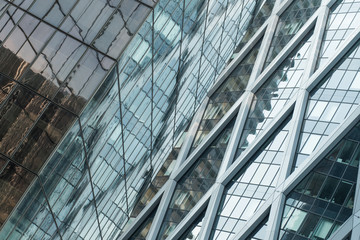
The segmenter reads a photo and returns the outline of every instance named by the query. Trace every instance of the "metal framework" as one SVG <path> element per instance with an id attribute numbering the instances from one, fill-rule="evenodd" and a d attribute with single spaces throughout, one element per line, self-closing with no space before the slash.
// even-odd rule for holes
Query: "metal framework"
<path id="1" fill-rule="evenodd" d="M 233 117 L 237 114 L 236 122 L 215 183 L 176 228 L 167 239 L 179 239 L 199 215 L 206 210 L 198 239 L 210 239 L 211 229 L 214 222 L 225 187 L 280 125 L 292 111 L 293 119 L 290 134 L 287 144 L 287 148 L 275 191 L 268 199 L 254 214 L 242 229 L 235 234 L 231 239 L 246 239 L 264 218 L 269 215 L 269 225 L 264 239 L 277 239 L 279 232 L 284 205 L 287 195 L 346 134 L 360 119 L 360 106 L 342 123 L 338 127 L 325 143 L 310 155 L 309 160 L 291 173 L 295 152 L 297 148 L 309 94 L 315 87 L 333 68 L 351 47 L 355 45 L 360 38 L 360 27 L 356 28 L 353 32 L 340 46 L 326 64 L 315 71 L 318 57 L 330 9 L 335 1 L 323 0 L 320 7 L 294 37 L 262 73 L 261 70 L 267 55 L 279 17 L 293 1 L 276 1 L 272 14 L 269 18 L 251 39 L 242 49 L 236 59 L 231 62 L 221 74 L 214 86 L 208 93 L 209 98 L 263 35 L 263 41 L 255 64 L 246 91 L 231 108 L 211 131 L 204 141 L 185 159 L 186 154 L 196 133 L 198 124 L 202 118 L 202 113 L 207 100 L 203 102 L 202 106 L 195 117 L 183 147 L 181 156 L 177 160 L 177 164 L 168 182 L 158 194 L 156 200 L 163 193 L 161 200 L 153 201 L 150 205 L 159 205 L 157 212 L 150 229 L 147 239 L 155 239 L 159 237 L 158 232 L 178 181 Z M 241 156 L 232 162 L 251 104 L 254 94 L 265 82 L 281 63 L 298 44 L 310 30 L 315 27 L 310 49 L 311 53 L 307 63 L 298 94 L 289 101 L 278 115 Z M 343 239 L 352 231 L 352 239 L 356 239 L 359 235 L 359 192 L 357 187 L 353 214 L 329 239 Z M 121 239 L 128 239 L 147 216 L 143 215 L 137 218 L 135 223 L 128 231 L 121 235 Z M 358 183 L 360 178 L 358 173 Z"/>
<path id="2" fill-rule="evenodd" d="M 187 39 L 187 23 L 196 9 L 190 9 L 195 0 L 169 1 L 162 5 L 152 0 L 132 0 L 147 10 L 142 29 L 139 24 L 133 32 L 125 22 L 124 28 L 137 38 L 128 41 L 118 51 L 101 48 L 96 40 L 104 34 L 99 30 L 91 40 L 65 29 L 65 21 L 57 25 L 32 12 L 31 6 L 35 5 L 36 0 L 28 6 L 3 0 L 5 7 L 0 13 L 0 19 L 12 8 L 25 13 L 40 22 L 45 22 L 55 30 L 36 54 L 40 55 L 55 34 L 60 33 L 74 41 L 81 41 L 81 47 L 75 48 L 74 52 L 84 47 L 79 57 L 79 64 L 85 62 L 89 53 L 95 52 L 104 74 L 99 81 L 112 81 L 115 90 L 108 95 L 115 94 L 106 105 L 110 120 L 99 130 L 104 138 L 101 147 L 89 147 L 92 137 L 89 132 L 91 127 L 91 116 L 100 104 L 93 95 L 101 91 L 100 82 L 91 93 L 95 103 L 85 102 L 93 111 L 87 112 L 85 107 L 74 109 L 59 102 L 43 93 L 35 91 L 24 83 L 25 76 L 11 76 L 13 82 L 47 101 L 44 107 L 10 156 L 0 151 L 0 158 L 6 160 L 6 164 L 0 168 L 2 174 L 7 164 L 12 163 L 34 175 L 33 188 L 39 186 L 38 194 L 43 195 L 46 209 L 56 229 L 51 237 L 63 239 L 76 236 L 76 230 L 66 231 L 59 225 L 61 221 L 53 209 L 53 201 L 46 189 L 47 179 L 47 167 L 53 164 L 59 167 L 59 161 L 54 164 L 52 160 L 60 153 L 60 160 L 67 160 L 62 154 L 80 142 L 80 147 L 74 150 L 74 155 L 79 155 L 83 174 L 76 188 L 86 184 L 89 189 L 84 202 L 78 209 L 94 208 L 94 213 L 85 212 L 93 224 L 85 236 L 91 238 L 109 238 L 130 239 L 151 216 L 152 222 L 145 239 L 158 239 L 178 186 L 210 146 L 227 130 L 227 126 L 235 120 L 214 182 L 165 239 L 180 239 L 204 215 L 197 239 L 205 240 L 213 238 L 213 231 L 229 185 L 242 170 L 246 168 L 268 142 L 290 117 L 288 136 L 284 141 L 286 145 L 274 190 L 259 206 L 244 224 L 229 235 L 227 239 L 247 239 L 267 219 L 267 227 L 263 239 L 277 239 L 280 234 L 285 206 L 288 196 L 349 132 L 360 120 L 360 106 L 354 105 L 351 112 L 308 157 L 306 161 L 298 165 L 296 157 L 306 116 L 309 99 L 322 81 L 332 73 L 350 50 L 359 45 L 360 35 L 360 24 L 354 23 L 355 28 L 348 34 L 330 57 L 319 64 L 322 44 L 324 40 L 329 17 L 336 0 L 317 0 L 321 2 L 314 12 L 287 40 L 282 49 L 271 59 L 270 52 L 275 51 L 274 43 L 282 15 L 298 0 L 276 0 L 270 15 L 245 44 L 232 60 L 226 65 L 232 51 L 244 37 L 249 20 L 257 1 L 245 0 L 203 1 L 203 24 L 199 29 L 199 40 L 195 43 Z M 298 47 L 309 42 L 310 46 L 297 91 L 272 118 L 267 119 L 267 125 L 258 131 L 253 141 L 238 155 L 239 148 L 259 91 Z M 41 116 L 53 105 L 71 114 L 74 127 L 65 131 L 58 141 L 58 152 L 52 153 L 46 164 L 36 171 L 16 160 L 15 153 L 19 151 L 37 125 L 42 123 Z M 216 94 L 243 62 L 247 61 L 249 56 L 256 56 L 244 90 L 217 121 L 207 135 L 193 147 L 208 107 L 212 102 L 212 96 Z M 125 227 L 140 192 L 140 185 L 145 185 L 147 171 L 150 181 L 155 178 L 170 151 L 174 148 L 186 126 L 185 122 L 191 122 L 176 159 L 174 167 L 165 184 L 155 193 L 135 219 Z M 352 216 L 334 231 L 328 239 L 344 239 L 350 235 L 352 239 L 357 239 L 360 234 L 360 192 L 356 187 Z M 109 221 L 118 230 L 103 232 L 111 227 L 101 222 L 106 216 L 101 214 L 104 203 L 95 183 L 97 179 L 108 174 L 101 187 L 108 185 L 119 189 L 109 194 L 109 199 L 115 199 L 122 217 L 111 216 Z M 104 32 L 118 13 L 125 19 L 120 9 L 126 0 L 117 0 L 116 6 L 106 5 L 112 12 L 104 23 Z M 111 181 L 110 175 L 99 165 L 104 163 L 108 165 L 123 182 Z M 196 44 L 200 53 L 190 65 L 186 65 L 186 53 L 196 49 Z M 13 19 L 15 27 L 8 31 L 0 45 L 4 45 L 26 14 L 17 19 Z M 61 83 L 54 96 L 69 85 L 72 78 L 70 72 L 66 79 Z M 0 109 L 4 108 L 15 92 L 14 87 L 0 105 Z M 109 144 L 114 151 L 105 153 L 104 160 L 99 163 L 95 159 L 102 159 L 102 152 Z M 193 82 L 189 82 L 180 74 L 196 75 Z M 141 122 L 144 134 L 129 121 Z M 36 61 L 35 56 L 23 69 L 28 70 Z M 239 10 L 235 6 L 242 6 L 237 19 L 233 13 Z M 142 100 L 149 105 L 150 111 L 140 104 Z M 70 9 L 62 18 L 72 18 Z M 119 159 L 115 167 L 109 163 L 113 159 Z M 16 233 L 15 228 L 8 233 L 3 228 L 1 234 Z M 155 144 L 164 136 L 161 148 Z M 30 211 L 35 199 L 24 210 Z M 163 36 L 165 32 L 172 32 L 174 36 Z M 163 125 L 158 118 L 168 118 Z M 164 102 L 168 103 L 168 109 L 162 109 Z M 66 144 L 66 131 L 71 140 Z M 360 175 L 358 171 L 356 183 L 360 183 Z M 71 69 L 76 73 L 78 66 L 74 65 Z M 169 89 L 174 89 L 173 94 L 165 93 Z M 105 58 L 108 62 L 105 68 L 102 63 Z M 44 217 L 39 225 L 47 224 Z M 14 225 L 21 225 L 20 217 Z M 72 8 L 82 5 L 77 1 Z M 24 193 L 31 195 L 32 188 Z M 311 40 L 304 41 L 312 33 Z M 210 2 L 216 7 L 209 9 Z M 141 155 L 141 160 L 132 161 Z M 160 95 L 166 98 L 162 103 Z M 84 227 L 79 223 L 76 228 Z M 186 90 L 179 90 L 184 85 Z M 31 220 L 36 220 L 35 213 Z M 106 133 L 111 128 L 111 134 Z M 68 202 L 74 201 L 69 197 Z M 178 25 L 171 23 L 178 21 Z"/>

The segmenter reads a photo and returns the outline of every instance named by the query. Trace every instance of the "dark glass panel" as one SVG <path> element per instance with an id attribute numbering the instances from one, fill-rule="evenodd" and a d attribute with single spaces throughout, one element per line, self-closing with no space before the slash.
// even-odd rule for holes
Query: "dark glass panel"
<path id="1" fill-rule="evenodd" d="M 2 172 L 0 172 L 0 188 L 1 192 L 0 199 L 0 226 L 2 226 L 5 222 L 16 205 L 35 177 L 36 176 L 25 169 L 11 162 L 7 162 L 6 166 L 2 166 L 3 168 Z M 0 156 L 1 161 L 3 164 L 6 160 Z"/>
<path id="2" fill-rule="evenodd" d="M 264 0 L 260 1 L 256 1 L 256 4 L 254 12 L 250 20 L 250 24 L 247 30 L 240 43 L 236 48 L 230 60 L 230 61 L 234 59 L 236 56 L 249 41 L 254 35 L 257 31 L 264 23 L 268 18 L 271 15 L 273 7 L 275 3 L 275 0 Z"/>
<path id="3" fill-rule="evenodd" d="M 38 172 L 41 168 L 54 149 L 60 141 L 65 133 L 75 120 L 75 116 L 51 103 L 41 116 L 34 127 L 31 130 L 28 136 L 27 135 L 18 151 L 14 154 L 14 159 L 35 172 Z"/>
<path id="4" fill-rule="evenodd" d="M 0 75 L 0 106 L 2 105 L 3 101 L 5 101 L 8 96 L 8 95 L 12 90 L 16 83 L 8 78 L 2 75 Z"/>
<path id="5" fill-rule="evenodd" d="M 147 235 L 149 231 L 156 213 L 157 209 L 156 207 L 141 225 L 140 225 L 136 231 L 130 238 L 132 240 L 145 240 Z"/>
<path id="6" fill-rule="evenodd" d="M 205 214 L 206 210 L 204 210 L 194 221 L 191 225 L 179 239 L 184 240 L 197 240 L 199 236 L 200 231 L 203 223 L 203 221 Z"/>
<path id="7" fill-rule="evenodd" d="M 24 75 L 24 76 L 20 81 L 46 97 L 53 98 L 67 77 L 73 70 L 76 71 L 76 64 L 87 48 L 82 43 L 60 32 L 56 32 L 42 51 L 32 64 L 30 68 Z M 81 99 L 77 100 L 81 102 Z"/>
<path id="8" fill-rule="evenodd" d="M 358 164 L 351 166 L 351 158 L 356 155 L 355 153 L 360 141 L 353 141 L 354 133 L 357 133 L 360 124 L 357 124 L 320 162 L 295 188 L 287 197 L 285 209 L 283 216 L 281 228 L 282 230 L 280 236 L 287 238 L 290 234 L 302 235 L 308 239 L 326 239 L 343 223 L 351 216 L 354 204 L 355 192 L 358 169 Z M 293 201 L 294 193 L 302 194 L 298 201 Z M 307 217 L 305 221 L 299 221 L 301 214 Z M 294 212 L 287 211 L 290 207 Z M 292 223 L 290 227 L 289 222 Z"/>
<path id="9" fill-rule="evenodd" d="M 5 101 L 0 110 L 0 151 L 4 154 L 10 156 L 14 153 L 21 143 L 23 138 L 28 134 L 28 132 L 33 126 L 46 107 L 48 102 L 48 101 L 23 87 L 18 84 L 16 87 L 7 98 L 6 103 Z"/>
<path id="10" fill-rule="evenodd" d="M 265 67 L 269 65 L 272 60 L 277 56 L 286 45 L 295 35 L 313 14 L 317 10 L 321 3 L 321 0 L 297 0 L 292 3 L 279 18 L 279 21 L 275 31 L 265 64 Z"/>

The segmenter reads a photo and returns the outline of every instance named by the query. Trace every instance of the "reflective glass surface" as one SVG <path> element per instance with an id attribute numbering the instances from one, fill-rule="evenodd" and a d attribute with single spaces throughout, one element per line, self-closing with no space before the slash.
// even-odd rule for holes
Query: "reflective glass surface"
<path id="1" fill-rule="evenodd" d="M 212 235 L 211 239 L 229 239 L 235 235 L 246 223 L 256 211 L 270 196 L 274 192 L 281 165 L 286 147 L 287 138 L 288 138 L 291 117 L 288 117 L 279 128 L 267 141 L 249 161 L 226 186 L 214 224 L 212 228 Z"/>
<path id="2" fill-rule="evenodd" d="M 53 0 L 15 0 L 6 2 L 1 0 L 0 5 L 0 120 L 0 153 L 37 173 L 50 202 L 49 206 L 58 220 L 59 231 L 49 230 L 49 234 L 55 238 L 97 238 L 112 239 L 120 234 L 130 217 L 138 214 L 146 202 L 150 201 L 153 194 L 145 194 L 147 199 L 139 209 L 136 203 L 140 202 L 140 193 L 146 193 L 150 183 L 156 185 L 156 192 L 170 174 L 179 146 L 176 142 L 184 131 L 208 90 L 214 82 L 214 77 L 209 78 L 201 73 L 217 75 L 222 71 L 234 47 L 247 27 L 255 5 L 253 1 L 245 1 L 159 0 L 109 0 L 65 0 L 60 2 Z M 20 223 L 5 223 L 4 229 L 18 227 Z M 33 229 L 39 228 L 38 223 L 29 221 Z M 20 198 L 16 198 L 12 206 L 17 204 Z M 212 58 L 217 61 L 206 61 Z"/>
<path id="3" fill-rule="evenodd" d="M 295 188 L 287 197 L 282 219 L 281 228 L 279 239 L 297 239 L 297 235 L 303 239 L 326 239 L 342 225 L 351 215 L 354 204 L 355 193 L 360 155 L 360 124 L 357 124 L 330 152 Z"/>
<path id="4" fill-rule="evenodd" d="M 153 179 L 150 179 L 152 172 L 148 173 L 148 177 L 147 181 L 152 181 L 148 184 L 144 184 L 143 190 L 141 188 L 137 197 L 136 204 L 131 214 L 131 218 L 135 218 L 150 201 L 166 182 L 170 176 L 175 166 L 177 158 L 187 131 L 187 130 L 182 134 L 185 135 L 181 137 L 168 156 L 166 160 L 162 166 L 159 171 Z"/>
<path id="5" fill-rule="evenodd" d="M 328 75 L 310 94 L 305 114 L 297 151 L 296 160 L 294 163 L 294 168 L 298 167 L 301 163 L 305 161 L 310 154 L 323 144 L 339 125 L 347 118 L 360 102 L 360 84 L 358 77 L 358 73 L 360 61 L 359 43 L 357 43 L 343 58 L 333 69 Z"/>
<path id="6" fill-rule="evenodd" d="M 203 224 L 203 221 L 205 214 L 206 211 L 203 211 L 198 218 L 195 219 L 195 220 L 182 236 L 178 239 L 185 240 L 197 240 L 199 236 L 200 231 Z"/>
<path id="7" fill-rule="evenodd" d="M 248 28 L 239 45 L 236 47 L 230 60 L 234 59 L 242 49 L 250 40 L 258 30 L 270 16 L 275 3 L 275 0 L 264 0 L 260 1 L 256 1 L 256 4 L 254 12 L 251 19 L 250 20 L 250 24 Z"/>
<path id="8" fill-rule="evenodd" d="M 249 240 L 265 240 L 266 236 L 266 233 L 268 225 L 268 215 L 255 229 L 250 235 L 248 238 L 245 239 Z"/>
<path id="9" fill-rule="evenodd" d="M 140 226 L 137 230 L 130 238 L 132 240 L 145 240 L 147 236 L 153 221 L 157 210 L 157 208 L 156 207 L 153 211 Z"/>
<path id="10" fill-rule="evenodd" d="M 56 228 L 55 221 L 46 202 L 44 193 L 38 180 L 32 174 L 34 181 L 28 195 L 26 195 L 26 199 L 19 204 L 10 217 L 0 233 L 0 239 L 43 239 L 60 238 Z M 32 180 L 28 178 L 30 173 L 18 166 L 11 164 L 8 166 L 11 166 L 1 177 L 2 190 L 12 190 L 11 195 L 15 197 L 10 199 L 0 205 L 2 206 L 14 204 L 14 200 L 18 197 L 21 197 L 23 191 Z M 2 208 L 1 211 L 3 217 L 7 213 Z M 4 187 L 4 185 L 8 180 L 10 184 L 8 187 Z"/>
<path id="11" fill-rule="evenodd" d="M 254 65 L 261 44 L 260 40 L 248 55 L 247 55 L 221 85 L 211 96 L 205 111 L 195 138 L 192 148 L 192 150 L 196 148 L 227 112 L 240 96 L 244 93 Z"/>
<path id="12" fill-rule="evenodd" d="M 312 30 L 300 43 L 297 47 L 283 62 L 263 85 L 255 94 L 245 125 L 234 160 L 246 149 L 267 126 L 275 116 L 277 116 L 291 98 L 295 96 L 298 91 L 307 62 L 307 60 L 312 39 Z"/>
<path id="13" fill-rule="evenodd" d="M 238 42 L 240 41 L 242 36 L 249 26 L 252 15 L 255 8 L 255 1 L 249 0 L 242 1 L 226 0 L 219 1 L 217 0 L 209 0 L 209 9 L 207 17 L 207 22 L 205 32 L 205 39 L 203 43 L 203 48 L 204 54 L 201 59 L 201 63 L 199 75 L 199 83 L 198 96 L 202 99 L 210 88 L 206 87 L 213 84 L 217 77 L 221 72 L 222 67 L 225 67 L 227 60 L 231 55 L 236 45 L 231 45 L 234 47 L 229 47 L 226 52 L 221 52 L 226 54 L 219 59 L 217 54 L 223 46 L 228 46 L 225 41 L 225 36 L 230 36 Z M 223 19 L 228 20 L 226 19 L 233 18 L 233 23 L 238 24 L 237 28 L 234 31 L 225 29 L 225 24 L 220 24 Z M 231 6 L 235 3 L 237 7 L 241 4 L 239 8 Z M 241 11 L 237 11 L 236 9 L 241 9 Z M 240 23 L 237 22 L 241 19 Z M 232 24 L 226 24 L 230 26 Z"/>
<path id="14" fill-rule="evenodd" d="M 165 218 L 158 236 L 159 239 L 165 239 L 176 227 L 187 214 L 205 194 L 213 184 L 215 181 L 230 137 L 235 120 L 235 117 L 211 144 L 201 155 L 191 167 L 181 178 L 176 186 L 175 191 L 170 202 L 170 206 L 166 212 Z"/>
<path id="15" fill-rule="evenodd" d="M 281 15 L 278 22 L 267 57 L 265 67 L 269 65 L 272 60 L 278 55 L 285 46 L 295 35 L 313 14 L 317 10 L 321 3 L 321 0 L 298 0 L 291 3 L 291 4 Z"/>
<path id="16" fill-rule="evenodd" d="M 354 29 L 358 27 L 360 23 L 360 1 L 338 0 L 332 7 L 330 13 L 328 17 L 327 24 L 323 38 L 320 53 L 317 64 L 317 68 L 323 66 L 327 61 L 327 60 L 333 56 L 336 50 L 348 36 L 352 33 Z"/>
<path id="17" fill-rule="evenodd" d="M 22 194 L 27 188 L 35 177 L 36 176 L 25 169 L 11 162 L 8 162 L 8 160 L 0 155 L 0 162 L 1 166 L 0 177 L 0 184 L 2 192 L 0 199 L 0 213 L 1 211 L 0 218 L 0 224 L 3 225 L 5 221 L 9 216 L 12 210 L 22 196 Z"/>
<path id="18" fill-rule="evenodd" d="M 215 183 L 220 166 L 227 147 L 235 120 L 227 119 L 223 126 L 216 126 L 245 90 L 263 39 L 257 34 L 259 41 L 251 43 L 252 49 L 244 48 L 268 19 L 275 4 L 274 0 L 54 0 L 0 0 L 0 191 L 0 239 L 119 239 L 168 179 L 173 170 L 187 130 L 199 106 L 231 59 L 243 49 L 246 53 L 240 62 L 218 88 L 213 90 L 198 132 L 191 132 L 192 150 L 205 141 L 209 141 L 185 172 L 177 183 L 164 218 L 156 237 L 164 239 L 172 232 Z M 355 205 L 354 201 L 360 144 L 358 126 L 305 178 L 288 194 L 280 236 L 285 239 L 326 239 L 347 219 Z M 284 122 L 264 143 L 239 172 L 231 172 L 231 181 L 225 187 L 225 191 L 218 206 L 210 211 L 218 211 L 214 225 L 205 231 L 213 231 L 212 238 L 227 239 L 239 232 L 274 191 L 290 133 L 289 122 Z M 358 106 L 360 99 L 358 43 L 356 43 L 340 61 L 311 92 L 306 107 L 306 113 L 301 130 L 295 163 L 296 167 L 315 150 L 319 148 Z M 296 46 L 291 46 L 292 51 L 257 91 L 247 88 L 255 95 L 249 107 L 249 115 L 241 116 L 245 131 L 241 133 L 238 155 L 264 130 L 298 92 L 302 76 L 309 57 L 312 29 Z M 281 15 L 266 59 L 266 66 L 276 57 L 316 11 L 321 0 L 291 0 L 283 13 L 278 13 L 284 1 L 278 1 L 274 14 Z M 360 5 L 357 1 L 336 1 L 330 12 L 321 47 L 319 66 L 333 56 L 334 52 L 355 29 Z M 147 217 L 134 232 L 132 239 L 144 239 L 148 236 L 158 206 L 150 206 L 153 211 L 144 213 Z M 200 230 L 203 225 L 204 210 L 184 232 L 180 239 L 198 239 Z M 268 223 L 266 218 L 261 220 L 247 239 L 263 239 Z M 206 136 L 215 126 L 223 129 L 210 141 Z"/>

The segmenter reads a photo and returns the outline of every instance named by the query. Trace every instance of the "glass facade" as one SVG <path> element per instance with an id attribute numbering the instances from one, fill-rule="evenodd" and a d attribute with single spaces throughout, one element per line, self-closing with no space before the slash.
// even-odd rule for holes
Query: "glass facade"
<path id="1" fill-rule="evenodd" d="M 291 117 L 288 118 L 273 136 L 270 137 L 265 145 L 259 149 L 257 153 L 238 173 L 225 188 L 221 201 L 213 229 L 212 239 L 230 239 L 235 233 L 236 229 L 241 229 L 246 222 L 252 215 L 271 195 L 274 192 L 282 161 L 287 142 Z"/>
<path id="2" fill-rule="evenodd" d="M 358 123 L 336 146 L 295 188 L 287 197 L 282 220 L 279 239 L 292 239 L 296 236 L 302 236 L 302 239 L 326 239 L 334 232 L 351 216 L 354 205 L 355 193 L 358 171 L 360 152 L 359 144 L 360 140 L 360 126 Z"/>
<path id="3" fill-rule="evenodd" d="M 339 239 L 357 239 L 360 229 L 353 223 L 360 214 L 358 167 L 360 159 L 360 63 L 359 59 L 360 37 L 360 2 L 355 0 L 61 0 L 0 0 L 0 190 L 0 239 L 263 239 L 327 239 L 335 236 Z"/>

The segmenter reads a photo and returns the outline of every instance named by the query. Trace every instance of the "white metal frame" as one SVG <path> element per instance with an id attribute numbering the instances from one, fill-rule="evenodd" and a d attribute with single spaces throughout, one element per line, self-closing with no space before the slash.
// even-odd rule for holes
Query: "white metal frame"
<path id="1" fill-rule="evenodd" d="M 237 56 L 221 74 L 198 111 L 193 120 L 186 139 L 180 152 L 175 169 L 167 183 L 138 217 L 130 229 L 122 235 L 121 239 L 128 239 L 155 207 L 159 204 L 158 210 L 149 233 L 147 239 L 156 239 L 159 230 L 177 182 L 232 119 L 237 113 L 237 117 L 216 182 L 190 212 L 167 239 L 178 239 L 201 213 L 206 209 L 206 213 L 204 217 L 199 239 L 209 239 L 212 226 L 214 222 L 225 186 L 250 159 L 253 155 L 291 113 L 293 121 L 288 141 L 290 148 L 285 152 L 284 161 L 275 191 L 246 224 L 232 239 L 245 239 L 268 214 L 269 216 L 269 224 L 266 239 L 277 239 L 281 221 L 284 204 L 287 195 L 346 134 L 360 119 L 360 106 L 341 124 L 328 139 L 323 146 L 313 152 L 309 157 L 308 161 L 303 163 L 290 175 L 290 171 L 295 153 L 309 94 L 347 52 L 360 38 L 360 27 L 355 30 L 342 44 L 328 62 L 314 73 L 316 62 L 326 25 L 330 7 L 337 0 L 323 0 L 321 6 L 265 70 L 261 72 L 279 17 L 284 10 L 295 0 L 289 0 L 281 3 L 277 0 L 273 9 L 273 13 Z M 245 151 L 242 155 L 233 162 L 234 157 L 254 94 L 305 36 L 314 26 L 315 28 L 310 48 L 311 54 L 308 59 L 307 68 L 304 72 L 299 93 L 289 101 L 281 112 Z M 231 108 L 198 147 L 187 157 L 190 148 L 210 96 L 220 85 L 253 47 L 262 36 L 263 40 L 246 91 Z M 355 200 L 354 213 L 329 239 L 343 239 L 352 229 L 352 238 L 360 236 L 360 191 L 357 187 Z M 358 183 L 360 180 L 360 173 L 358 173 Z"/>

